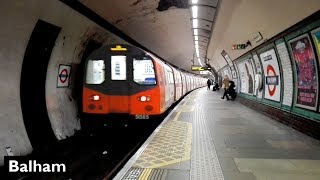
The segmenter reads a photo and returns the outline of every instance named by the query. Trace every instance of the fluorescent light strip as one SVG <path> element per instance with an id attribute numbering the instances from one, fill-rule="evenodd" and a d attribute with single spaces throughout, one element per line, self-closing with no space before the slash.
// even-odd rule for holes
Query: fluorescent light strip
<path id="1" fill-rule="evenodd" d="M 198 29 L 194 29 L 194 35 L 198 35 Z"/>
<path id="2" fill-rule="evenodd" d="M 198 16 L 198 7 L 196 6 L 192 6 L 192 16 L 193 18 L 197 18 Z"/>
<path id="3" fill-rule="evenodd" d="M 198 0 L 192 0 L 193 5 L 194 4 L 198 3 Z"/>
<path id="4" fill-rule="evenodd" d="M 199 44 L 198 41 L 195 41 L 195 45 L 198 45 Z"/>
<path id="5" fill-rule="evenodd" d="M 197 28 L 198 26 L 198 19 L 193 19 L 193 28 Z"/>
<path id="6" fill-rule="evenodd" d="M 198 36 L 194 36 L 196 42 L 197 40 L 198 42 Z"/>

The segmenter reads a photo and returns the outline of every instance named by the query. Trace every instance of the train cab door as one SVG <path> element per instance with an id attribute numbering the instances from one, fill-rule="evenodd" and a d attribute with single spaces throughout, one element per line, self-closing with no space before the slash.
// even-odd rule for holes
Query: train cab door
<path id="1" fill-rule="evenodd" d="M 132 57 L 128 56 L 125 54 L 119 54 L 121 53 L 117 54 L 111 55 L 110 64 L 110 79 L 111 83 L 109 84 L 112 85 L 108 88 L 114 95 L 110 96 L 109 103 L 109 109 L 111 113 L 129 113 L 130 111 L 130 87 L 130 79 L 132 79 L 131 75 L 132 74 L 128 73 L 128 69 L 132 68 L 130 66 Z"/>

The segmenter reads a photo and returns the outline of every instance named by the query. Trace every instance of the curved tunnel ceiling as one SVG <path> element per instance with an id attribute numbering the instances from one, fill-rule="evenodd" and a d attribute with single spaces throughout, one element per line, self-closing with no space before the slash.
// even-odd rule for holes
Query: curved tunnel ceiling
<path id="1" fill-rule="evenodd" d="M 199 15 L 205 18 L 214 18 L 211 25 L 206 26 L 206 21 L 202 21 L 198 24 L 202 27 L 199 31 L 199 46 L 205 48 L 199 48 L 202 64 L 207 57 L 211 66 L 218 70 L 225 66 L 226 62 L 221 55 L 222 50 L 225 50 L 233 60 L 277 34 L 320 9 L 320 0 L 271 0 L 267 1 L 263 0 L 220 0 L 217 6 L 218 0 L 198 0 L 200 4 L 206 4 L 217 8 L 208 8 L 204 7 L 199 11 Z M 89 8 L 145 47 L 157 54 L 169 62 L 185 70 L 189 70 L 193 59 L 195 64 L 199 64 L 195 57 L 195 49 L 192 25 L 192 14 L 190 6 L 192 0 L 78 0 L 83 4 Z M 236 51 L 231 49 L 232 44 L 239 44 L 247 42 L 250 39 L 253 45 L 244 50 Z M 252 38 L 259 31 L 264 38 L 261 42 L 255 43 Z"/>
<path id="2" fill-rule="evenodd" d="M 159 5 L 159 0 L 107 0 L 103 1 L 99 0 L 81 0 L 79 1 L 92 10 L 142 45 L 149 49 L 171 63 L 186 70 L 190 70 L 192 62 L 194 50 L 193 39 L 191 29 L 191 14 L 189 9 L 188 0 L 180 0 L 173 3 L 173 1 L 162 1 Z M 172 2 L 172 4 L 168 3 L 165 2 Z"/>

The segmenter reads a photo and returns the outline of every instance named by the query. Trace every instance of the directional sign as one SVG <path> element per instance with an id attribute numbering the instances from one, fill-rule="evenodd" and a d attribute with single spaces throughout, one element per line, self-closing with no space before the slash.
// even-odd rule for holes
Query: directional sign
<path id="1" fill-rule="evenodd" d="M 191 68 L 192 71 L 202 71 L 209 70 L 212 68 L 208 67 L 204 67 L 200 66 L 192 65 Z"/>
<path id="2" fill-rule="evenodd" d="M 59 67 L 57 81 L 57 86 L 58 88 L 63 87 L 68 87 L 69 85 L 69 81 L 70 77 L 71 67 L 70 65 L 66 65 L 60 64 Z"/>

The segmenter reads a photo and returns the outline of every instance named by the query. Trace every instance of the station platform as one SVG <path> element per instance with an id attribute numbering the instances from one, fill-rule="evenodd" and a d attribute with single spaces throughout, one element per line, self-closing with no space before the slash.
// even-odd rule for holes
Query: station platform
<path id="1" fill-rule="evenodd" d="M 183 99 L 167 117 L 163 122 L 153 133 L 145 143 L 127 163 L 114 179 L 129 180 L 231 180 L 284 180 L 288 179 L 293 180 L 320 180 L 320 141 L 316 140 L 274 120 L 235 101 L 228 101 L 220 99 L 222 91 L 218 92 L 209 91 L 205 88 L 201 88 L 192 92 Z"/>

